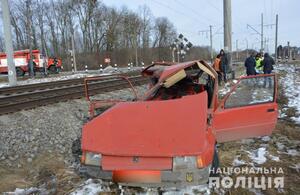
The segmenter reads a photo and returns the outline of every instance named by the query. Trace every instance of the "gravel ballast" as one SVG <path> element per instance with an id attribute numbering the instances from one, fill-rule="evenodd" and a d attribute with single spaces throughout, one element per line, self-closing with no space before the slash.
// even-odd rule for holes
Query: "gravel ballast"
<path id="1" fill-rule="evenodd" d="M 67 163 L 71 163 L 75 160 L 72 153 L 72 143 L 81 136 L 82 127 L 88 120 L 89 115 L 88 110 L 88 102 L 84 99 L 77 99 L 58 103 L 40 107 L 33 109 L 0 116 L 0 163 L 10 167 L 14 166 L 21 167 L 27 163 L 31 163 L 36 156 L 42 153 L 59 153 L 64 156 Z M 131 92 L 129 89 L 125 89 L 98 95 L 97 94 L 97 99 L 120 99 L 129 100 L 133 97 Z M 144 87 L 138 87 L 139 91 L 146 88 Z"/>

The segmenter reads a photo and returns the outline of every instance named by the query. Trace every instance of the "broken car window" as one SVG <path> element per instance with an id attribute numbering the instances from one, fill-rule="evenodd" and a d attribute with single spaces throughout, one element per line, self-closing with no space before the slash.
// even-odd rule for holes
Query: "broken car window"
<path id="1" fill-rule="evenodd" d="M 185 71 L 183 70 L 174 75 L 166 80 L 163 85 L 158 88 L 153 93 L 148 99 L 149 100 L 167 100 L 180 98 L 187 95 L 192 95 L 197 94 L 204 91 L 207 91 L 208 95 L 208 108 L 210 105 L 213 94 L 214 84 L 213 86 L 214 81 L 211 77 L 210 75 L 205 72 L 204 72 L 198 68 L 198 70 L 195 69 L 193 70 L 190 69 Z"/>
<path id="2" fill-rule="evenodd" d="M 266 77 L 262 77 L 250 78 L 242 79 L 235 90 L 232 92 L 228 98 L 225 103 L 225 108 L 229 108 L 245 106 L 263 103 L 272 102 L 274 101 L 274 76 L 264 76 Z"/>

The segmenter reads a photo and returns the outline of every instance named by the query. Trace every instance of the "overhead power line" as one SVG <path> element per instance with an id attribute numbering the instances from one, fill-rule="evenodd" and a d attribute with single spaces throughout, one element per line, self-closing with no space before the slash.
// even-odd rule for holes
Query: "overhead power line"
<path id="1" fill-rule="evenodd" d="M 188 10 L 195 14 L 198 18 L 200 16 L 204 18 L 205 18 L 205 19 L 217 24 L 220 24 L 218 21 L 214 20 L 213 19 L 202 14 L 201 15 L 201 11 L 200 13 L 198 9 L 198 11 L 192 8 L 181 2 L 177 0 L 174 1 L 178 3 L 176 4 L 181 4 L 179 5 L 187 8 L 188 8 Z"/>
<path id="2" fill-rule="evenodd" d="M 219 12 L 223 12 L 223 11 L 212 3 L 211 0 L 206 0 L 206 3 L 215 9 Z"/>
<path id="3" fill-rule="evenodd" d="M 180 10 L 178 10 L 168 5 L 163 3 L 156 0 L 150 0 L 155 3 L 156 3 L 156 4 L 164 7 L 167 8 L 175 13 L 179 14 L 185 17 L 201 23 L 206 25 L 207 24 L 202 22 L 204 21 L 201 21 L 197 18 L 190 16 L 187 15 L 187 13 L 185 13 Z"/>

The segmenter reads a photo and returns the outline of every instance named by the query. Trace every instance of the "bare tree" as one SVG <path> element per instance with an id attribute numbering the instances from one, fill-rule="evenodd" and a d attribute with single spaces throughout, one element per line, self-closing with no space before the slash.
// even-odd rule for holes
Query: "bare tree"
<path id="1" fill-rule="evenodd" d="M 170 60 L 170 54 L 169 47 L 176 37 L 176 30 L 171 22 L 165 17 L 155 18 L 147 6 L 142 6 L 135 12 L 125 7 L 119 9 L 107 6 L 98 0 L 50 0 L 46 1 L 42 0 L 10 0 L 11 16 L 14 44 L 15 49 L 28 49 L 31 41 L 34 49 L 39 49 L 44 53 L 51 55 L 62 57 L 65 64 L 70 62 L 65 60 L 70 58 L 69 50 L 71 43 L 71 37 L 74 37 L 77 52 L 79 68 L 81 64 L 91 64 L 96 65 L 103 62 L 103 57 L 110 57 L 114 63 L 124 64 L 135 61 L 136 65 L 141 61 L 148 63 L 154 60 Z M 30 14 L 26 8 L 26 2 L 29 3 Z M 32 25 L 31 31 L 28 27 L 28 20 Z M 196 53 L 190 56 L 195 57 Z M 29 40 L 29 30 L 31 35 Z"/>
<path id="2" fill-rule="evenodd" d="M 141 20 L 141 30 L 139 39 L 140 39 L 142 49 L 141 50 L 141 57 L 143 60 L 144 61 L 150 61 L 151 56 L 149 54 L 150 50 L 149 50 L 151 39 L 151 32 L 153 28 L 152 23 L 153 16 L 150 9 L 146 6 L 145 5 L 141 7 L 139 7 L 140 16 Z"/>
<path id="3" fill-rule="evenodd" d="M 176 36 L 176 32 L 174 27 L 173 25 L 167 18 L 163 17 L 160 17 L 155 20 L 154 33 L 154 38 L 153 47 L 157 47 L 158 49 L 158 59 L 163 60 L 165 60 L 164 57 L 168 56 L 168 53 L 169 47 L 172 43 L 174 40 Z"/>

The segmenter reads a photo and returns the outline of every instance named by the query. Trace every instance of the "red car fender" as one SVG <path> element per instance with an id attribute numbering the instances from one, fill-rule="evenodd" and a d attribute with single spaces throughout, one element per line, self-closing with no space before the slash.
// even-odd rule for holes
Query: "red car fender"
<path id="1" fill-rule="evenodd" d="M 203 151 L 203 153 L 197 157 L 197 162 L 198 168 L 203 168 L 209 166 L 212 162 L 214 154 L 214 149 L 216 141 L 215 136 L 213 133 L 213 130 L 211 126 L 208 126 L 207 131 L 207 149 Z"/>

